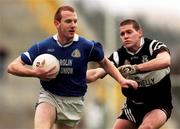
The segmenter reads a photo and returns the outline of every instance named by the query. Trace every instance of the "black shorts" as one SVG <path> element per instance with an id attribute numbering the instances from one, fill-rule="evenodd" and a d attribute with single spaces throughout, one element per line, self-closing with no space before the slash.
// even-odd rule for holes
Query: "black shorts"
<path id="1" fill-rule="evenodd" d="M 136 125 L 138 128 L 140 124 L 141 124 L 144 117 L 147 113 L 155 109 L 161 109 L 164 113 L 165 111 L 165 113 L 167 117 L 167 119 L 171 116 L 172 106 L 171 104 L 150 104 L 136 103 L 130 100 L 126 100 L 128 101 L 124 104 L 122 111 L 122 114 L 117 118 L 120 119 L 125 119 L 130 121 Z"/>

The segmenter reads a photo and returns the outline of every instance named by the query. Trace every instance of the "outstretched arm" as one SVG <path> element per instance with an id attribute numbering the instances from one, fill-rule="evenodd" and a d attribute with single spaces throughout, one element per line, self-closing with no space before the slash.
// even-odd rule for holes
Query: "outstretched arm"
<path id="1" fill-rule="evenodd" d="M 107 73 L 106 72 L 103 68 L 98 68 L 94 69 L 91 69 L 87 70 L 86 77 L 87 84 L 88 83 L 93 82 L 100 78 L 104 78 L 102 77 L 106 76 Z"/>
<path id="2" fill-rule="evenodd" d="M 137 82 L 133 81 L 134 80 L 125 79 L 118 70 L 109 60 L 110 59 L 105 58 L 100 62 L 99 63 L 104 70 L 109 74 L 117 81 L 121 84 L 122 87 L 127 88 L 130 86 L 131 86 L 135 89 L 137 89 L 138 85 Z"/>

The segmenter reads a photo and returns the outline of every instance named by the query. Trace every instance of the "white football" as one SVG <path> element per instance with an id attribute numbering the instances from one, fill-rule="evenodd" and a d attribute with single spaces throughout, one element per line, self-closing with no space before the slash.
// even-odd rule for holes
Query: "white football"
<path id="1" fill-rule="evenodd" d="M 32 67 L 35 68 L 40 66 L 41 64 L 45 69 L 49 70 L 55 66 L 56 66 L 54 70 L 56 72 L 56 76 L 59 72 L 60 66 L 58 59 L 54 56 L 50 54 L 45 53 L 47 54 L 42 54 L 36 57 L 34 61 L 33 60 L 33 64 Z M 44 66 L 43 63 L 42 65 L 43 61 L 45 61 Z"/>

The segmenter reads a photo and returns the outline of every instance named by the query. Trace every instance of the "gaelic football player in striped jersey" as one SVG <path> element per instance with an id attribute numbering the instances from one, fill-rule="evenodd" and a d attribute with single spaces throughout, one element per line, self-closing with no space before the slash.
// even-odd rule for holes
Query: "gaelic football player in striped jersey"
<path id="1" fill-rule="evenodd" d="M 112 129 L 158 129 L 165 124 L 165 123 L 171 115 L 172 107 L 173 109 L 172 102 L 171 88 L 170 73 L 170 69 L 171 61 L 170 52 L 165 43 L 155 40 L 150 39 L 143 36 L 143 31 L 138 22 L 132 19 L 128 19 L 121 22 L 119 26 L 120 38 L 122 41 L 122 46 L 110 55 L 109 59 L 119 70 L 126 78 L 134 80 L 138 82 L 138 87 L 135 91 L 132 87 L 126 88 L 122 88 L 122 92 L 126 97 L 126 101 L 122 109 L 122 112 L 117 119 Z M 89 82 L 94 81 L 99 78 L 103 78 L 107 73 L 101 68 L 94 69 L 88 70 L 87 75 L 87 81 Z"/>

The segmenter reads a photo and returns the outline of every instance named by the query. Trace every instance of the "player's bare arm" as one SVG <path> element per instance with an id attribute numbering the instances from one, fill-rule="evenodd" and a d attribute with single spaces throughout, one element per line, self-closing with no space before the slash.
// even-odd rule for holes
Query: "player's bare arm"
<path id="1" fill-rule="evenodd" d="M 137 89 L 138 85 L 136 81 L 125 79 L 118 70 L 109 60 L 110 59 L 105 58 L 100 62 L 98 63 L 100 64 L 102 68 L 104 68 L 106 72 L 110 74 L 114 79 L 120 83 L 122 87 L 127 88 L 130 86 L 131 86 L 135 89 Z"/>
<path id="2" fill-rule="evenodd" d="M 167 52 L 165 51 L 160 53 L 156 56 L 157 57 L 147 62 L 136 65 L 124 65 L 118 68 L 121 73 L 125 76 L 138 73 L 149 71 L 159 70 L 165 68 L 169 67 L 171 63 L 170 54 Z"/>
<path id="3" fill-rule="evenodd" d="M 17 76 L 30 77 L 46 78 L 53 78 L 54 73 L 52 72 L 54 68 L 54 66 L 52 69 L 48 70 L 48 71 L 44 69 L 41 67 L 39 67 L 35 69 L 29 68 L 31 67 L 26 67 L 24 62 L 22 61 L 20 57 L 16 58 L 13 62 L 8 65 L 7 69 L 8 73 L 10 73 Z"/>
<path id="4" fill-rule="evenodd" d="M 17 58 L 10 63 L 7 68 L 8 73 L 10 73 L 17 76 L 21 76 L 32 77 L 33 74 L 35 74 L 33 70 L 30 69 L 25 67 L 25 63 L 22 61 L 20 57 Z"/>
<path id="5" fill-rule="evenodd" d="M 94 69 L 91 69 L 87 70 L 86 77 L 87 84 L 88 83 L 93 82 L 100 78 L 104 78 L 102 77 L 106 76 L 107 73 L 106 72 L 103 68 L 98 68 Z"/>
<path id="6" fill-rule="evenodd" d="M 169 67 L 171 63 L 171 61 L 170 54 L 167 52 L 165 51 L 160 53 L 156 56 L 157 57 L 147 62 L 140 64 L 137 65 L 138 70 L 143 72 L 144 71 L 150 71 L 157 70 Z"/>

